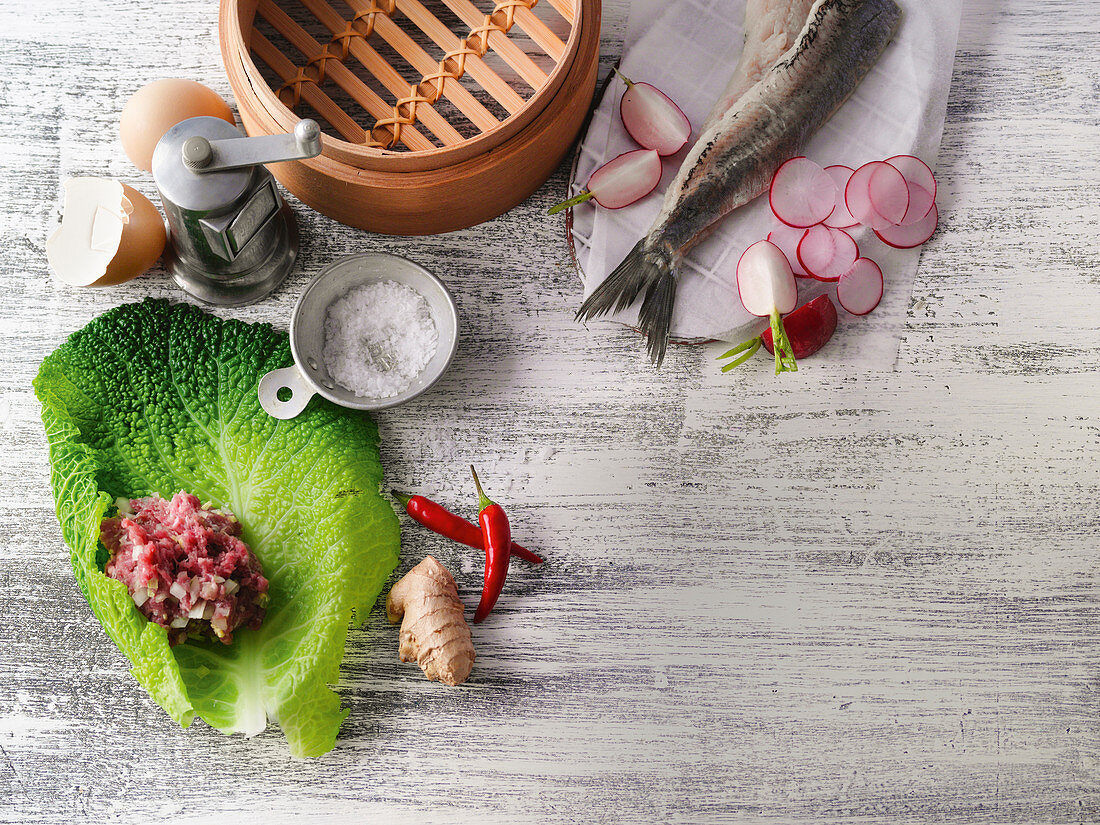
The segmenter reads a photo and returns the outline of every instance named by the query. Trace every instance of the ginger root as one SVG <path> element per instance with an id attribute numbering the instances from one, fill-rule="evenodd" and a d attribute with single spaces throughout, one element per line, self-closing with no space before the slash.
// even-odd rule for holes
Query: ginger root
<path id="1" fill-rule="evenodd" d="M 386 607 L 388 619 L 392 624 L 402 620 L 399 638 L 399 657 L 402 662 L 416 661 L 429 680 L 437 680 L 452 686 L 460 684 L 469 676 L 475 658 L 470 629 L 464 617 L 464 606 L 459 598 L 455 582 L 449 571 L 432 556 L 428 556 L 395 584 L 388 595 Z"/>

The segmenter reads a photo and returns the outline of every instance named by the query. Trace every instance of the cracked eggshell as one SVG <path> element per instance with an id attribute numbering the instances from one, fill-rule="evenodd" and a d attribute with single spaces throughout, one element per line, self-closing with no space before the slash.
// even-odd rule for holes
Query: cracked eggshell
<path id="1" fill-rule="evenodd" d="M 118 181 L 104 178 L 78 177 L 65 181 L 65 202 L 62 223 L 49 238 L 46 245 L 47 260 L 54 274 L 65 283 L 74 286 L 103 286 L 119 284 L 139 276 L 154 265 L 163 251 L 167 238 L 164 222 L 158 210 L 143 194 Z"/>
<path id="2" fill-rule="evenodd" d="M 195 81 L 175 77 L 151 82 L 134 93 L 123 107 L 119 123 L 120 137 L 124 151 L 135 166 L 147 172 L 151 172 L 153 152 L 160 139 L 171 127 L 184 120 L 199 116 L 211 116 L 221 118 L 235 126 L 234 112 L 223 98 L 211 89 Z"/>

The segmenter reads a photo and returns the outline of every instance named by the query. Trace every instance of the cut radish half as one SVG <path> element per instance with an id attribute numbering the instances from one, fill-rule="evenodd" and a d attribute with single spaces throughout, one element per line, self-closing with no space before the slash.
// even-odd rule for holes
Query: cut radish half
<path id="1" fill-rule="evenodd" d="M 858 225 L 859 221 L 848 211 L 845 201 L 845 189 L 854 171 L 849 167 L 842 165 L 826 166 L 824 170 L 832 178 L 837 189 L 835 207 L 833 212 L 822 222 L 827 226 L 839 229 L 846 229 Z"/>
<path id="2" fill-rule="evenodd" d="M 621 154 L 596 170 L 589 179 L 586 190 L 576 196 L 551 207 L 548 214 L 553 214 L 592 198 L 604 208 L 617 209 L 630 205 L 653 191 L 660 181 L 662 170 L 661 158 L 655 150 L 639 149 Z"/>
<path id="3" fill-rule="evenodd" d="M 937 183 L 931 169 L 920 159 L 911 155 L 900 155 L 887 159 L 887 163 L 895 167 L 904 176 L 909 192 L 909 206 L 899 225 L 906 226 L 914 224 L 926 217 L 935 201 L 937 190 Z"/>
<path id="4" fill-rule="evenodd" d="M 822 225 L 807 228 L 797 248 L 798 261 L 810 276 L 820 281 L 836 281 L 845 272 L 850 269 L 859 256 L 858 246 L 853 238 L 845 231 Z"/>
<path id="5" fill-rule="evenodd" d="M 922 244 L 931 238 L 935 233 L 938 222 L 938 210 L 934 203 L 930 210 L 924 218 L 915 223 L 903 226 L 888 227 L 881 230 L 874 230 L 877 237 L 889 246 L 901 249 L 913 248 Z"/>
<path id="6" fill-rule="evenodd" d="M 866 315 L 876 308 L 883 295 L 883 277 L 880 267 L 869 258 L 859 258 L 848 271 L 841 276 L 837 284 L 837 300 L 845 310 L 854 315 Z"/>
<path id="7" fill-rule="evenodd" d="M 797 287 L 791 266 L 785 255 L 775 244 L 765 240 L 750 245 L 739 259 L 736 270 L 736 280 L 740 298 L 746 310 L 757 317 L 770 317 L 770 325 L 773 335 L 776 373 L 798 371 L 792 346 L 785 331 L 781 315 L 794 309 L 797 301 Z"/>
<path id="8" fill-rule="evenodd" d="M 908 187 L 902 173 L 886 162 L 873 161 L 862 166 L 853 173 L 845 189 L 845 203 L 850 213 L 862 224 L 878 229 L 896 225 L 904 217 L 909 201 Z"/>
<path id="9" fill-rule="evenodd" d="M 756 242 L 748 247 L 739 259 L 736 270 L 736 278 L 739 295 L 746 310 L 753 315 L 765 318 L 777 310 L 781 315 L 795 309 L 797 297 L 797 288 L 792 269 L 788 260 L 778 246 L 766 240 Z"/>
<path id="10" fill-rule="evenodd" d="M 832 177 L 816 163 L 804 157 L 796 157 L 785 162 L 774 174 L 769 191 L 769 201 L 773 212 L 778 219 L 789 226 L 806 228 L 818 224 L 830 216 L 836 204 L 836 192 Z"/>
<path id="11" fill-rule="evenodd" d="M 777 228 L 771 231 L 767 237 L 767 240 L 777 246 L 787 258 L 796 277 L 811 278 L 812 276 L 804 270 L 798 260 L 797 253 L 798 245 L 807 230 L 800 228 L 787 226 L 786 224 L 780 224 Z"/>
<path id="12" fill-rule="evenodd" d="M 643 147 L 657 151 L 660 156 L 674 155 L 686 144 L 691 132 L 691 126 L 687 117 L 669 97 L 651 84 L 631 81 L 616 71 L 628 86 L 620 101 L 620 114 L 626 130 L 637 143 Z"/>

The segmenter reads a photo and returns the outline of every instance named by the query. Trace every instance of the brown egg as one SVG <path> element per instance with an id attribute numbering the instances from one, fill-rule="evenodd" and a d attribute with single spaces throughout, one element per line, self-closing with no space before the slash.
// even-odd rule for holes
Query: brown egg
<path id="1" fill-rule="evenodd" d="M 51 235 L 46 244 L 47 257 L 51 268 L 60 280 L 73 286 L 102 286 L 118 284 L 141 275 L 155 264 L 164 249 L 167 238 L 164 221 L 156 207 L 142 194 L 127 185 L 111 179 L 83 177 L 69 179 L 65 184 L 65 210 L 61 226 Z"/>
<path id="2" fill-rule="evenodd" d="M 120 116 L 120 136 L 124 150 L 131 161 L 140 169 L 150 172 L 153 152 L 158 141 L 172 126 L 191 117 L 204 116 L 217 117 L 235 125 L 233 112 L 224 99 L 211 89 L 195 81 L 183 79 L 163 79 L 152 82 L 138 90 L 126 103 Z"/>

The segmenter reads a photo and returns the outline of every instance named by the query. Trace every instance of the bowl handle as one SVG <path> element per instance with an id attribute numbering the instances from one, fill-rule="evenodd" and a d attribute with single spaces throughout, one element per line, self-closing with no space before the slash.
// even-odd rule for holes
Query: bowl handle
<path id="1" fill-rule="evenodd" d="M 302 412 L 316 392 L 308 385 L 296 366 L 278 369 L 269 372 L 260 379 L 257 392 L 261 407 L 270 415 L 276 418 L 285 420 L 294 418 Z M 290 392 L 290 397 L 284 401 L 279 398 L 280 392 Z"/>

